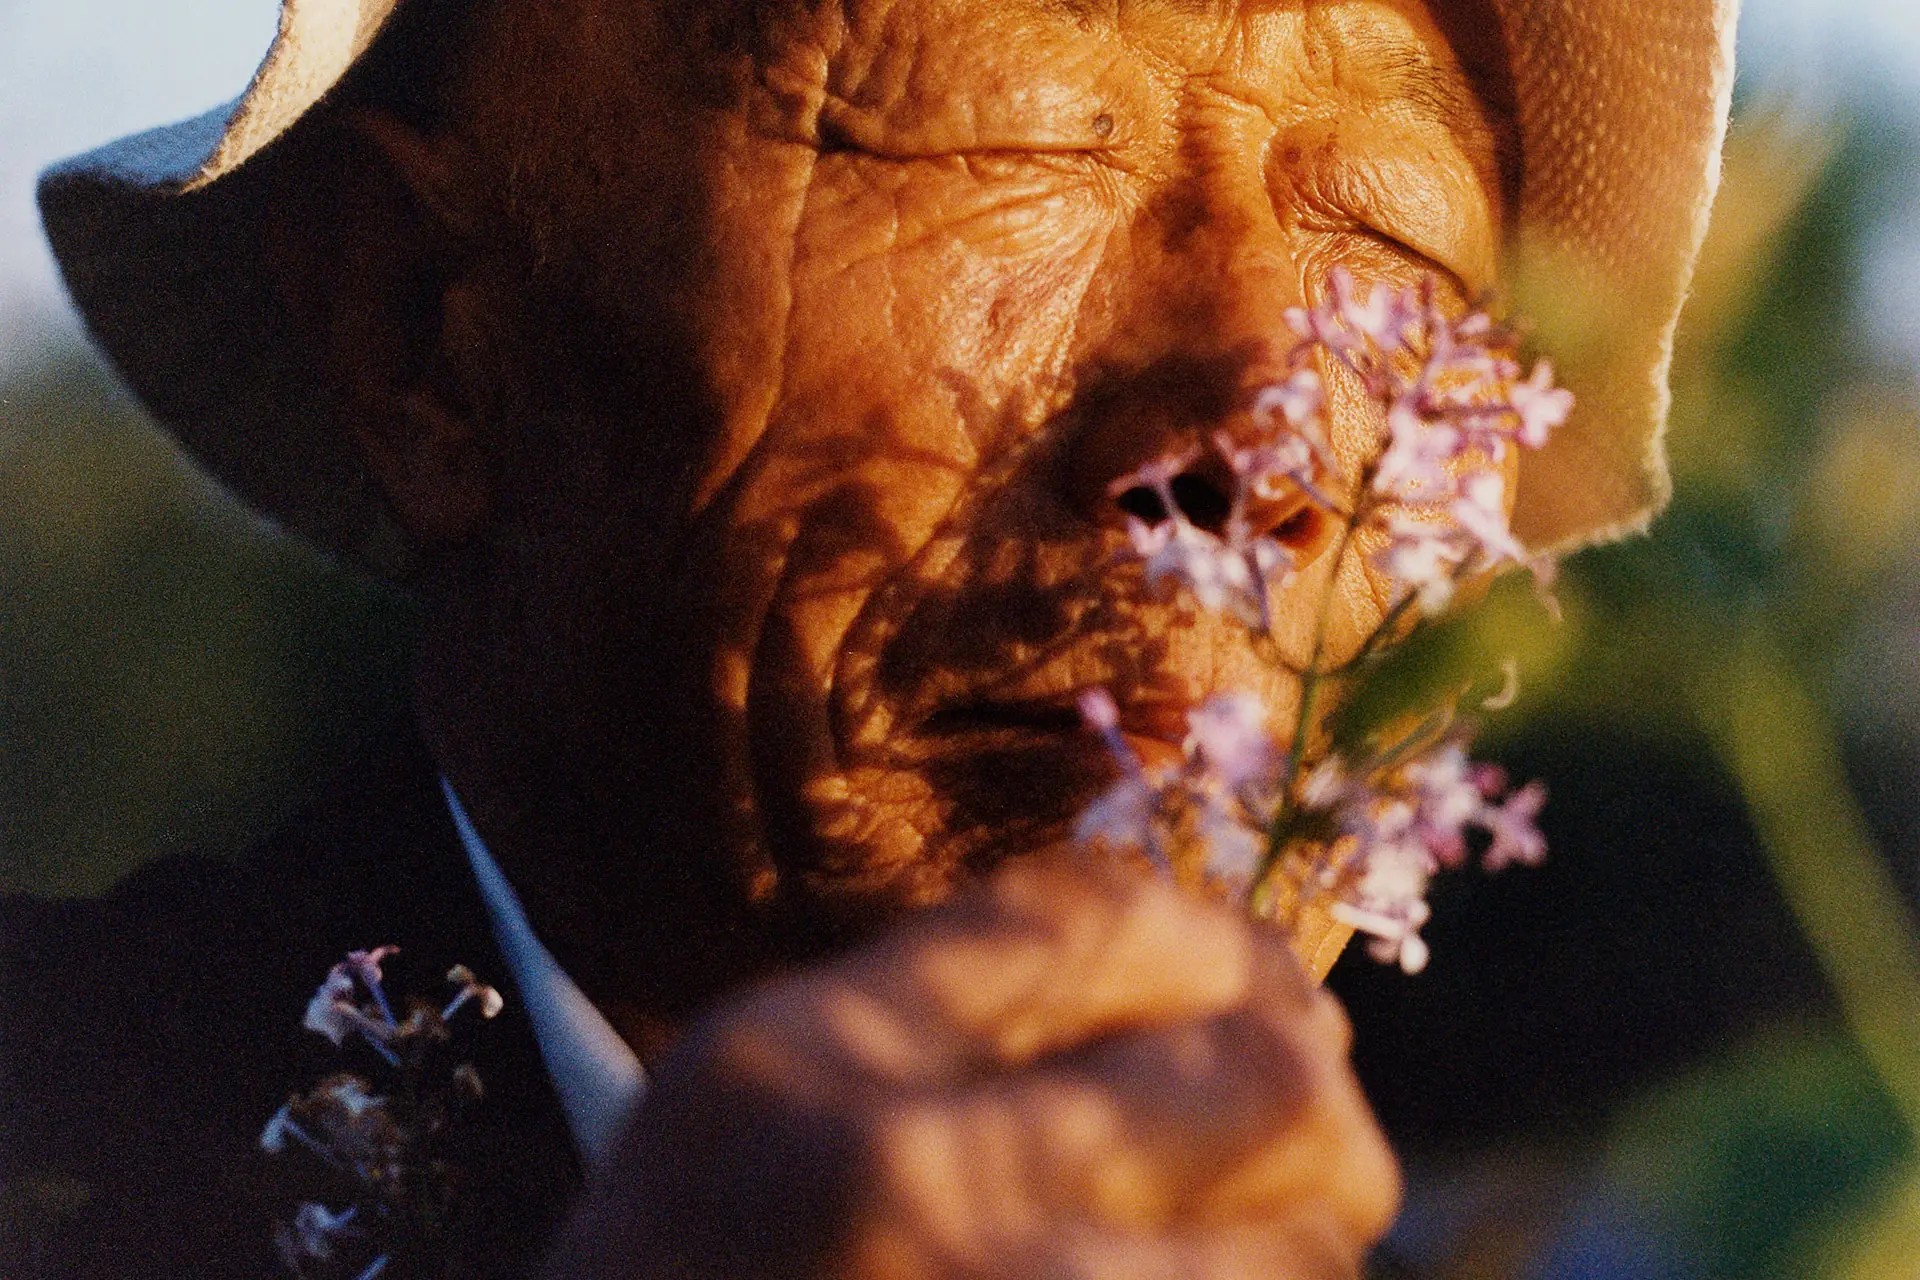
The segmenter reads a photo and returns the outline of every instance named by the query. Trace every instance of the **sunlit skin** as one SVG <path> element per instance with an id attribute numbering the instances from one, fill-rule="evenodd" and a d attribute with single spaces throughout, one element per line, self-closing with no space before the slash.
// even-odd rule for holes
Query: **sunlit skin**
<path id="1" fill-rule="evenodd" d="M 1396 283 L 1433 271 L 1461 302 L 1492 287 L 1504 216 L 1499 117 L 1460 60 L 1489 38 L 1471 19 L 1437 20 L 1419 0 L 1247 3 L 907 0 L 805 4 L 548 0 L 486 7 L 464 54 L 445 129 L 353 116 L 344 249 L 296 287 L 325 298 L 328 343 L 350 389 L 341 410 L 399 518 L 428 547 L 420 705 L 427 736 L 559 957 L 650 1058 L 727 987 L 883 931 L 866 950 L 771 986 L 669 1060 L 661 1098 L 693 1097 L 771 1020 L 797 1097 L 813 1065 L 860 1056 L 831 1093 L 844 1116 L 870 1115 L 906 1077 L 873 1065 L 889 1044 L 911 1062 L 981 1031 L 928 992 L 878 975 L 938 963 L 940 915 L 901 919 L 1004 859 L 1055 847 L 1107 767 L 1066 711 L 1075 689 L 1106 683 L 1144 749 L 1178 740 L 1182 710 L 1216 687 L 1258 688 L 1284 730 L 1321 598 L 1336 593 L 1329 652 L 1350 651 L 1383 615 L 1386 591 L 1354 555 L 1334 579 L 1326 528 L 1283 501 L 1266 514 L 1308 566 L 1276 601 L 1276 652 L 1261 653 L 1241 628 L 1143 598 L 1110 570 L 1124 516 L 1109 483 L 1171 443 L 1243 421 L 1246 393 L 1276 372 L 1291 342 L 1280 316 L 1334 265 Z M 1137 1000 L 1091 994 L 1048 1042 L 1078 1052 L 1106 1117 L 1240 1071 L 1287 1106 L 1255 1108 L 1257 1134 L 1145 1143 L 1138 1183 L 1101 1191 L 1061 1168 L 1107 1167 L 1125 1124 L 1051 1145 L 1032 1203 L 1139 1232 L 1267 1226 L 1307 1200 L 1338 1275 L 1391 1208 L 1392 1167 L 1344 1068 L 1344 1022 L 1258 930 L 1221 908 L 1150 891 L 1167 938 L 1209 935 L 1219 953 L 1138 943 L 1170 976 Z M 1027 993 L 1047 966 L 1007 958 L 1132 919 L 1145 888 L 1088 871 L 1029 901 L 1011 880 L 966 900 L 968 989 L 989 1002 Z M 1348 476 L 1377 444 L 1378 418 L 1335 379 L 1333 446 Z M 995 1057 L 1014 1130 L 1055 1117 L 1026 1055 Z M 877 1227 L 844 1274 L 1000 1274 L 888 1251 Z M 867 1183 L 894 1188 L 868 1215 L 918 1240 L 931 1230 L 919 1201 L 863 1162 Z M 1281 1043 L 1230 1067 L 1219 1019 L 1251 1010 Z M 828 1017 L 839 982 L 874 1019 Z M 947 1133 L 984 1132 L 956 1101 Z M 1087 1037 L 1126 1031 L 1107 1059 Z"/>

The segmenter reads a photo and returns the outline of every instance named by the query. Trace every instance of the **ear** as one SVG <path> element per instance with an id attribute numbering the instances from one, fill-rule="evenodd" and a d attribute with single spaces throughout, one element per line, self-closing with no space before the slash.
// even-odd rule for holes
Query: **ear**
<path id="1" fill-rule="evenodd" d="M 358 109 L 313 122 L 332 136 L 311 150 L 324 173 L 306 173 L 282 193 L 269 253 L 285 299 L 321 347 L 316 356 L 330 385 L 342 429 L 349 432 L 401 525 L 423 545 L 467 542 L 486 526 L 495 502 L 487 372 L 500 354 L 488 293 L 475 269 L 487 225 L 473 175 L 480 171 L 464 143 L 450 136 L 425 134 L 388 113 Z M 314 208 L 309 193 L 318 189 L 334 196 L 330 209 Z"/>

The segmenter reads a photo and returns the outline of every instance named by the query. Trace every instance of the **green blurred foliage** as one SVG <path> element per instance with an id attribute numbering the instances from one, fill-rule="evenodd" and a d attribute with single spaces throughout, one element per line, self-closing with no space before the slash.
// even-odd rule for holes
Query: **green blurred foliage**
<path id="1" fill-rule="evenodd" d="M 1525 615 L 1497 608 L 1445 639 L 1443 669 L 1455 673 L 1517 653 L 1524 675 L 1521 708 L 1492 722 L 1492 746 L 1511 736 L 1626 732 L 1661 751 L 1718 760 L 1744 796 L 1777 886 L 1810 943 L 1840 1009 L 1841 1025 L 1787 1030 L 1737 1045 L 1623 1109 L 1600 1137 L 1601 1165 L 1583 1186 L 1655 1224 L 1660 1260 L 1630 1274 L 1722 1280 L 1864 1280 L 1920 1274 L 1920 1168 L 1912 1160 L 1920 1119 L 1920 942 L 1899 881 L 1849 786 L 1847 723 L 1836 699 L 1862 638 L 1915 581 L 1920 540 L 1920 405 L 1912 372 L 1877 360 L 1863 330 L 1855 277 L 1863 225 L 1882 183 L 1915 142 L 1860 120 L 1841 130 L 1750 111 L 1735 124 L 1720 205 L 1676 351 L 1670 445 L 1677 497 L 1650 537 L 1586 552 L 1568 561 L 1558 590 L 1567 620 L 1548 641 Z M 1611 1274 L 1540 1262 L 1538 1240 L 1513 1255 L 1535 1260 L 1471 1274 Z M 1879 688 L 1866 697 L 1913 706 L 1914 689 Z M 1490 1256 L 1484 1241 L 1461 1256 Z"/>
<path id="2" fill-rule="evenodd" d="M 403 708 L 410 621 L 401 602 L 266 530 L 191 469 L 82 348 L 55 349 L 0 389 L 0 803 L 0 892 L 96 893 L 140 861 L 166 853 L 243 849 L 291 811 L 364 731 Z"/>
<path id="3" fill-rule="evenodd" d="M 1606 1184 L 1634 1200 L 1685 1261 L 1688 1275 L 1776 1280 L 1811 1280 L 1828 1273 L 1843 1243 L 1892 1191 L 1906 1185 L 1914 1146 L 1870 1062 L 1848 1038 L 1817 1028 L 1784 1028 L 1729 1049 L 1682 1079 L 1659 1086 L 1622 1112 L 1609 1134 L 1601 1171 Z"/>

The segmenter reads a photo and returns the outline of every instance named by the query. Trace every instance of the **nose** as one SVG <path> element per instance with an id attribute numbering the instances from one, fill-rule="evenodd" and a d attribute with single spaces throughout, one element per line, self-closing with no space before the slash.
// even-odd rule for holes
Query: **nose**
<path id="1" fill-rule="evenodd" d="M 1271 195 L 1255 164 L 1239 178 L 1220 165 L 1181 181 L 1144 208 L 1129 231 L 1125 266 L 1112 268 L 1103 284 L 1110 302 L 1085 355 L 1086 374 L 1074 410 L 1064 477 L 1069 499 L 1083 516 L 1100 527 L 1124 527 L 1129 517 L 1155 523 L 1175 515 L 1216 534 L 1237 514 L 1256 535 L 1270 535 L 1288 547 L 1298 567 L 1319 555 L 1332 540 L 1333 522 L 1303 487 L 1289 483 L 1259 494 L 1243 492 L 1220 440 L 1246 444 L 1274 429 L 1252 413 L 1260 390 L 1285 378 L 1295 339 L 1284 320 L 1285 310 L 1301 301 L 1301 273 Z M 1141 469 L 1162 460 L 1167 463 L 1149 484 Z M 1320 474 L 1313 487 L 1325 493 L 1333 477 Z"/>
<path id="2" fill-rule="evenodd" d="M 1311 560 L 1329 542 L 1333 524 L 1304 488 L 1291 482 L 1252 490 L 1236 474 L 1228 450 L 1270 435 L 1274 427 L 1255 421 L 1251 400 L 1262 384 L 1244 359 L 1227 356 L 1204 358 L 1169 356 L 1151 366 L 1106 379 L 1082 394 L 1066 468 L 1070 500 L 1085 518 L 1103 527 L 1120 528 L 1131 518 L 1155 524 L 1176 515 L 1206 531 L 1219 535 L 1236 516 L 1252 534 L 1271 536 L 1290 549 L 1296 568 Z M 1331 479 L 1317 462 L 1314 489 L 1326 493 Z"/>

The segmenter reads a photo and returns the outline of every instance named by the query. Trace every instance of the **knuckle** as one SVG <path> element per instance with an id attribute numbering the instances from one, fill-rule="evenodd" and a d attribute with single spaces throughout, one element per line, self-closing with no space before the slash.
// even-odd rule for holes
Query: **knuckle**
<path id="1" fill-rule="evenodd" d="M 989 1180 L 994 1176 L 972 1155 L 975 1144 L 950 1109 L 935 1099 L 894 1097 L 880 1100 L 848 1118 L 858 1204 L 850 1205 L 837 1264 L 831 1271 L 835 1276 L 869 1278 L 952 1274 L 954 1259 L 974 1252 L 991 1229 L 986 1207 L 1005 1203 L 1010 1190 Z"/>

